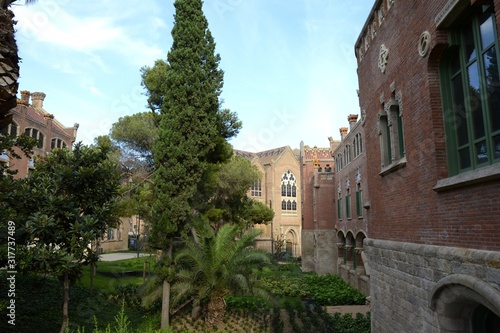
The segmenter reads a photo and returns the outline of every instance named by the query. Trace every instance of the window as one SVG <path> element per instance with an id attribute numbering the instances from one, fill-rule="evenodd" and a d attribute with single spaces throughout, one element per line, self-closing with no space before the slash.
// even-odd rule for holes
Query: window
<path id="1" fill-rule="evenodd" d="M 362 138 L 361 133 L 359 133 L 355 135 L 353 143 L 354 149 L 354 158 L 355 158 L 360 155 L 363 151 L 362 142 Z"/>
<path id="2" fill-rule="evenodd" d="M 342 195 L 340 191 L 338 192 L 337 207 L 337 211 L 338 219 L 341 220 L 342 220 Z"/>
<path id="3" fill-rule="evenodd" d="M 351 219 L 351 205 L 350 190 L 348 187 L 346 190 L 345 204 L 346 208 L 346 217 L 347 219 Z"/>
<path id="4" fill-rule="evenodd" d="M 32 137 L 38 140 L 37 148 L 39 148 L 43 149 L 44 145 L 44 138 L 45 138 L 44 134 L 37 129 L 33 128 L 26 128 L 25 131 L 25 135 Z"/>
<path id="5" fill-rule="evenodd" d="M 345 165 L 349 164 L 351 161 L 351 147 L 350 145 L 346 145 L 344 149 Z"/>
<path id="6" fill-rule="evenodd" d="M 392 164 L 396 164 L 405 157 L 404 133 L 403 128 L 403 120 L 401 106 L 401 95 L 399 92 L 395 97 L 389 100 L 384 106 L 384 110 L 379 115 L 379 131 L 381 150 L 382 165 L 386 167 Z"/>
<path id="7" fill-rule="evenodd" d="M 391 134 L 389 122 L 389 118 L 385 110 L 383 113 L 379 115 L 379 135 L 381 150 L 381 157 L 383 166 L 389 166 L 392 162 L 392 153 L 391 138 Z"/>
<path id="8" fill-rule="evenodd" d="M 1 129 L 0 132 L 2 134 L 6 135 L 17 136 L 18 126 L 15 122 L 11 122 L 8 126 Z"/>
<path id="9" fill-rule="evenodd" d="M 61 139 L 57 138 L 53 138 L 51 141 L 51 149 L 58 148 L 63 148 L 63 149 L 67 147 L 66 143 Z"/>
<path id="10" fill-rule="evenodd" d="M 343 168 L 342 154 L 339 153 L 336 158 L 336 170 L 339 171 Z"/>
<path id="11" fill-rule="evenodd" d="M 259 179 L 252 184 L 251 192 L 251 196 L 254 197 L 261 197 L 262 195 L 262 190 L 261 179 Z"/>
<path id="12" fill-rule="evenodd" d="M 297 191 L 296 178 L 293 173 L 288 169 L 282 176 L 281 181 L 281 185 L 282 207 L 282 211 L 296 212 L 297 208 L 297 203 L 295 198 L 297 197 Z"/>
<path id="13" fill-rule="evenodd" d="M 444 110 L 448 164 L 450 176 L 490 165 L 500 161 L 500 84 L 498 62 L 498 40 L 496 34 L 495 18 L 492 4 L 480 6 L 467 21 L 450 32 L 451 42 L 454 46 L 443 57 L 441 63 L 441 82 Z"/>
<path id="14" fill-rule="evenodd" d="M 107 239 L 110 240 L 114 240 L 114 229 L 108 229 L 107 234 Z"/>
<path id="15" fill-rule="evenodd" d="M 356 211 L 357 217 L 362 217 L 362 207 L 363 209 L 362 200 L 362 194 L 361 183 L 357 183 L 356 186 Z"/>

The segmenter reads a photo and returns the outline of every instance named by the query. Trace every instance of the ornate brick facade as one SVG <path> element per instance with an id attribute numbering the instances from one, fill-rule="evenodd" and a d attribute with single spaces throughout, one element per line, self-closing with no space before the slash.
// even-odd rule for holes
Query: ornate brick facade
<path id="1" fill-rule="evenodd" d="M 369 199 L 367 238 L 364 242 L 372 302 L 372 332 L 494 332 L 500 325 L 500 124 L 500 96 L 498 39 L 500 23 L 500 1 L 456 0 L 416 1 L 377 0 L 355 45 L 358 64 L 359 96 L 364 125 L 366 156 L 366 177 Z"/>
<path id="2" fill-rule="evenodd" d="M 38 138 L 38 145 L 34 149 L 34 157 L 47 154 L 54 148 L 66 148 L 70 149 L 75 141 L 78 127 L 76 122 L 73 127 L 66 127 L 59 122 L 54 116 L 46 111 L 43 107 L 43 102 L 46 96 L 43 92 L 37 92 L 21 91 L 21 99 L 18 99 L 17 107 L 11 111 L 13 118 L 11 123 L 5 130 L 4 134 L 12 134 L 19 135 L 23 133 Z M 18 154 L 23 156 L 20 160 L 3 155 L 2 161 L 8 163 L 10 168 L 19 172 L 14 177 L 19 178 L 26 177 L 30 169 L 34 167 L 33 161 L 27 158 L 21 153 Z"/>

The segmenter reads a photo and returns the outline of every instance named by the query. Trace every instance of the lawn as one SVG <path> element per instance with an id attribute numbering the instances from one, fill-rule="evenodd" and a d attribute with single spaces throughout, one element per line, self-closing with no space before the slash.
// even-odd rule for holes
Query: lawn
<path id="1" fill-rule="evenodd" d="M 118 286 L 135 285 L 141 285 L 144 281 L 143 274 L 146 267 L 146 275 L 150 275 L 154 269 L 155 261 L 155 256 L 144 256 L 144 257 L 120 260 L 116 261 L 98 261 L 96 269 L 96 273 L 94 277 L 94 288 L 102 291 L 106 291 L 110 292 L 115 290 Z M 90 269 L 87 265 L 83 271 L 83 275 L 77 285 L 87 288 L 90 288 Z"/>

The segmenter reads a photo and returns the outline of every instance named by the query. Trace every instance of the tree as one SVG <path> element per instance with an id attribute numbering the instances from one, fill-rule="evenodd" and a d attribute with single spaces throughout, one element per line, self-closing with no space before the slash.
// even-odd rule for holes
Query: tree
<path id="1" fill-rule="evenodd" d="M 16 107 L 17 103 L 18 80 L 19 74 L 19 62 L 18 49 L 15 37 L 15 28 L 14 13 L 10 10 L 10 6 L 17 0 L 0 0 L 0 129 L 5 127 L 12 121 L 12 115 L 9 115 L 10 110 Z M 37 0 L 25 0 L 25 4 L 33 3 Z"/>
<path id="2" fill-rule="evenodd" d="M 116 171 L 116 165 L 108 159 L 108 149 L 104 147 L 87 147 L 78 142 L 71 151 L 63 149 L 54 149 L 50 154 L 35 164 L 36 170 L 27 178 L 22 180 L 23 210 L 19 213 L 26 215 L 17 217 L 18 221 L 26 221 L 25 230 L 29 237 L 27 246 L 24 250 L 25 255 L 24 263 L 21 268 L 24 271 L 38 271 L 50 273 L 61 278 L 63 285 L 63 319 L 60 332 L 65 332 L 69 321 L 68 307 L 69 299 L 69 285 L 81 275 L 83 266 L 93 261 L 97 253 L 89 245 L 94 241 L 102 237 L 108 228 L 116 226 L 118 219 L 114 209 L 114 201 L 119 182 L 119 175 Z"/>
<path id="3" fill-rule="evenodd" d="M 254 183 L 258 181 L 262 176 L 259 170 L 247 159 L 237 156 L 233 156 L 229 162 L 219 165 L 219 169 L 214 178 L 214 188 L 209 189 L 210 195 L 210 199 L 206 204 L 205 213 L 215 231 L 222 225 L 226 223 L 238 224 L 244 231 L 258 223 L 266 223 L 272 220 L 274 216 L 274 211 L 266 205 L 247 196 L 248 191 Z M 204 187 L 209 187 L 207 180 Z"/>
<path id="4" fill-rule="evenodd" d="M 181 266 L 176 275 L 176 279 L 172 286 L 173 298 L 174 305 L 191 298 L 204 309 L 206 314 L 205 321 L 210 326 L 215 326 L 223 319 L 226 309 L 224 297 L 230 294 L 255 294 L 268 296 L 264 291 L 254 288 L 252 282 L 253 272 L 271 262 L 268 254 L 262 250 L 252 248 L 256 238 L 262 231 L 258 230 L 251 230 L 240 236 L 241 230 L 238 226 L 226 224 L 222 226 L 216 234 L 210 229 L 199 232 L 197 242 L 193 240 L 175 256 L 175 262 Z"/>
<path id="5" fill-rule="evenodd" d="M 174 4 L 176 10 L 172 32 L 173 44 L 167 56 L 167 62 L 156 62 L 152 70 L 143 69 L 143 80 L 145 87 L 151 89 L 148 95 L 156 98 L 149 103 L 159 110 L 158 121 L 158 137 L 153 146 L 153 154 L 155 163 L 154 192 L 156 200 L 152 209 L 153 216 L 149 241 L 152 246 L 164 250 L 167 257 L 165 263 L 169 266 L 172 250 L 173 240 L 180 232 L 189 228 L 190 223 L 198 213 L 193 208 L 195 204 L 193 200 L 200 184 L 213 170 L 211 166 L 228 160 L 233 152 L 226 140 L 226 135 L 237 134 L 237 126 L 242 124 L 237 121 L 228 121 L 226 112 L 220 111 L 221 103 L 219 99 L 223 84 L 223 72 L 218 67 L 221 58 L 215 51 L 215 44 L 203 12 L 201 0 L 176 0 Z M 169 307 L 171 271 L 167 269 L 164 275 L 162 310 L 162 328 L 169 325 Z M 154 74 L 163 80 L 153 85 L 149 80 Z M 233 126 L 235 131 L 230 130 L 225 126 Z"/>
<path id="6" fill-rule="evenodd" d="M 125 165 L 129 165 L 135 168 L 143 168 L 151 172 L 154 165 L 152 151 L 153 145 L 157 138 L 157 134 L 158 130 L 155 121 L 153 112 L 141 112 L 130 116 L 126 116 L 119 118 L 118 122 L 113 124 L 110 133 L 110 137 L 121 152 L 121 164 Z"/>

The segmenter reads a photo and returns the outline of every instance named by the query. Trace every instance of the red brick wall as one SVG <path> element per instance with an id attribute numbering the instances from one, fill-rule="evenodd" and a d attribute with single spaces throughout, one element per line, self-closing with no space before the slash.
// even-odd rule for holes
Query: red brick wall
<path id="1" fill-rule="evenodd" d="M 390 240 L 494 250 L 500 250 L 500 181 L 496 180 L 452 190 L 437 192 L 433 189 L 439 179 L 446 178 L 448 172 L 438 67 L 439 56 L 446 46 L 447 36 L 446 31 L 436 31 L 435 18 L 448 1 L 444 0 L 429 1 L 396 1 L 385 17 L 363 58 L 359 63 L 358 73 L 361 110 L 366 110 L 365 136 L 368 182 L 371 203 L 369 237 Z M 407 163 L 403 168 L 381 176 L 381 162 L 378 129 L 378 112 L 383 108 L 379 100 L 389 101 L 392 83 L 396 91 L 401 91 L 402 97 L 403 123 Z M 431 33 L 432 48 L 429 55 L 422 57 L 417 53 L 417 46 L 421 33 L 426 30 Z M 378 67 L 379 48 L 382 43 L 390 50 L 385 74 Z M 495 1 L 497 12 L 497 27 L 500 27 L 499 15 L 500 1 Z"/>

